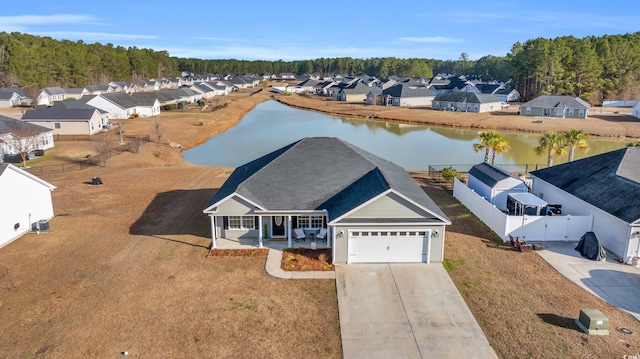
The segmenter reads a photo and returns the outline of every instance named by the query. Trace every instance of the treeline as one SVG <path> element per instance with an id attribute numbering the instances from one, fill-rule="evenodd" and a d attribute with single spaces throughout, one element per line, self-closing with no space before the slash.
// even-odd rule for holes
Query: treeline
<path id="1" fill-rule="evenodd" d="M 255 61 L 228 59 L 216 59 L 208 60 L 191 58 L 185 59 L 178 59 L 178 67 L 180 71 L 186 71 L 198 74 L 211 73 L 233 73 L 237 74 L 254 73 L 258 74 L 269 73 L 277 75 L 281 73 L 308 74 L 331 75 L 335 74 L 354 75 L 366 74 L 383 78 L 393 75 L 404 77 L 433 77 L 433 72 L 427 60 L 415 58 L 407 59 L 389 58 L 380 58 L 360 59 L 348 57 L 342 58 L 321 58 L 317 59 L 285 62 L 281 60 L 275 61 L 253 60 Z"/>
<path id="2" fill-rule="evenodd" d="M 0 32 L 0 86 L 22 87 L 35 85 L 39 87 L 55 86 L 68 87 L 80 87 L 101 82 L 118 81 L 133 81 L 156 77 L 179 76 L 177 59 L 169 56 L 168 52 L 132 47 L 126 48 L 109 44 L 103 45 L 99 43 L 87 44 L 80 40 L 76 42 L 65 40 L 60 41 L 47 37 L 40 37 L 27 34 Z"/>
<path id="3" fill-rule="evenodd" d="M 513 85 L 520 92 L 524 99 L 534 98 L 541 94 L 557 94 L 577 96 L 594 104 L 599 104 L 604 99 L 618 99 L 631 100 L 640 98 L 640 31 L 633 34 L 619 35 L 608 35 L 600 37 L 588 37 L 580 39 L 571 36 L 552 39 L 539 38 L 527 41 L 523 44 L 516 43 L 506 58 L 511 67 Z"/>
<path id="4" fill-rule="evenodd" d="M 464 52 L 457 60 L 379 58 L 360 59 L 348 57 L 338 58 L 324 58 L 296 61 L 281 61 L 178 58 L 169 56 L 168 52 L 136 48 L 68 41 L 17 33 L 0 33 L 0 86 L 23 86 L 27 85 L 76 87 L 113 80 L 138 81 L 151 78 L 178 76 L 182 70 L 197 74 L 216 73 L 246 74 L 282 73 L 332 75 L 336 74 L 355 75 L 366 74 L 383 78 L 393 75 L 404 77 L 430 77 L 438 73 L 462 74 L 476 77 L 484 81 L 497 80 L 507 82 L 521 93 L 523 101 L 545 94 L 572 95 L 598 105 L 604 99 L 619 99 L 630 100 L 640 98 L 640 32 L 632 34 L 577 38 L 571 36 L 552 39 L 539 38 L 514 44 L 510 53 L 502 57 L 490 55 L 471 61 Z"/>

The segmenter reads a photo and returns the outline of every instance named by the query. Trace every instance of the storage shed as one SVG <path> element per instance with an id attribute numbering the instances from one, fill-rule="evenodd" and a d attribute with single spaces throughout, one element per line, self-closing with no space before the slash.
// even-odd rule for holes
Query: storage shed
<path id="1" fill-rule="evenodd" d="M 481 196 L 498 208 L 504 211 L 507 207 L 507 195 L 510 193 L 517 193 L 528 192 L 528 188 L 524 181 L 512 175 L 504 170 L 491 165 L 491 164 L 484 162 L 472 167 L 468 174 L 468 187 L 472 189 Z"/>

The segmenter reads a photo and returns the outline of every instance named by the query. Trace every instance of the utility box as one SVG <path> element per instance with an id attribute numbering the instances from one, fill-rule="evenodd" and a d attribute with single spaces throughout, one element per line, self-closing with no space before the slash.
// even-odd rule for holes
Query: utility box
<path id="1" fill-rule="evenodd" d="M 581 309 L 578 320 L 576 318 L 576 324 L 586 333 L 593 335 L 609 335 L 608 327 L 609 325 L 609 320 L 603 313 L 596 309 Z"/>

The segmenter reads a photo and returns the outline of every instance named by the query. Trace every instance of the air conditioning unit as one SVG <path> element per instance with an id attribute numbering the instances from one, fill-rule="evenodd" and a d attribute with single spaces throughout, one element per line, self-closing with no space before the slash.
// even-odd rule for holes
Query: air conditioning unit
<path id="1" fill-rule="evenodd" d="M 40 220 L 35 223 L 34 224 L 34 230 L 39 233 L 46 233 L 48 232 L 50 227 L 49 224 L 49 220 Z"/>

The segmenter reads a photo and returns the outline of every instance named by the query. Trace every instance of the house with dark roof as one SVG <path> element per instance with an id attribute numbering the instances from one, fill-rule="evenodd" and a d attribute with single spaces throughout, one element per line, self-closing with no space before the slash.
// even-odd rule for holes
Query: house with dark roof
<path id="1" fill-rule="evenodd" d="M 475 112 L 479 113 L 500 110 L 502 102 L 495 95 L 489 94 L 480 94 L 468 92 L 455 92 L 444 95 L 437 95 L 432 102 L 432 110 L 443 110 L 467 112 Z"/>
<path id="2" fill-rule="evenodd" d="M 504 210 L 507 208 L 507 197 L 509 193 L 516 193 L 527 192 L 530 190 L 523 180 L 514 176 L 502 169 L 485 162 L 474 165 L 468 173 L 467 186 L 474 191 L 480 196 L 495 206 L 499 209 Z"/>
<path id="3" fill-rule="evenodd" d="M 53 131 L 48 128 L 27 122 L 3 116 L 0 115 L 0 163 L 7 162 L 16 162 L 21 161 L 20 153 L 27 153 L 27 157 L 33 157 L 35 150 L 45 150 L 54 147 Z"/>
<path id="4" fill-rule="evenodd" d="M 352 82 L 345 87 L 342 88 L 337 94 L 337 98 L 342 101 L 349 102 L 356 102 L 363 103 L 366 101 L 366 97 L 367 93 L 372 89 L 366 85 L 362 81 L 358 80 Z"/>
<path id="5" fill-rule="evenodd" d="M 593 230 L 602 245 L 626 261 L 630 257 L 638 256 L 640 249 L 640 147 L 629 147 L 531 172 L 533 180 L 532 192 L 547 202 L 561 204 L 563 214 L 580 215 L 593 215 Z"/>
<path id="6" fill-rule="evenodd" d="M 51 129 L 55 135 L 92 135 L 100 132 L 104 129 L 108 127 L 108 116 L 96 108 L 78 100 L 73 100 L 69 101 L 57 102 L 50 106 L 39 106 L 24 113 L 22 120 L 37 125 Z"/>
<path id="7" fill-rule="evenodd" d="M 57 187 L 22 169 L 10 164 L 0 164 L 0 197 L 3 203 L 0 207 L 0 247 L 7 245 L 32 229 L 35 224 L 47 223 L 54 216 L 51 192 Z"/>
<path id="8" fill-rule="evenodd" d="M 383 90 L 381 94 L 385 104 L 388 106 L 400 106 L 404 107 L 419 106 L 428 106 L 432 104 L 432 102 L 436 95 L 435 90 L 429 87 L 414 85 L 402 82 L 394 85 Z"/>
<path id="9" fill-rule="evenodd" d="M 565 118 L 587 118 L 590 105 L 579 97 L 547 95 L 543 95 L 521 105 L 520 108 L 519 115 L 524 116 L 552 117 Z"/>
<path id="10" fill-rule="evenodd" d="M 312 137 L 299 140 L 238 167 L 211 199 L 204 210 L 210 217 L 212 231 L 212 250 L 220 238 L 254 240 L 261 246 L 266 239 L 287 241 L 288 247 L 293 247 L 294 233 L 298 228 L 307 232 L 304 242 L 314 241 L 314 234 L 326 233 L 326 246 L 332 248 L 334 263 L 381 262 L 440 262 L 443 258 L 445 227 L 451 223 L 449 219 L 403 168 L 340 139 L 325 137 Z"/>
<path id="11" fill-rule="evenodd" d="M 0 108 L 11 108 L 15 106 L 19 106 L 23 104 L 24 100 L 26 103 L 27 98 L 26 94 L 21 90 L 13 88 L 0 88 Z"/>

